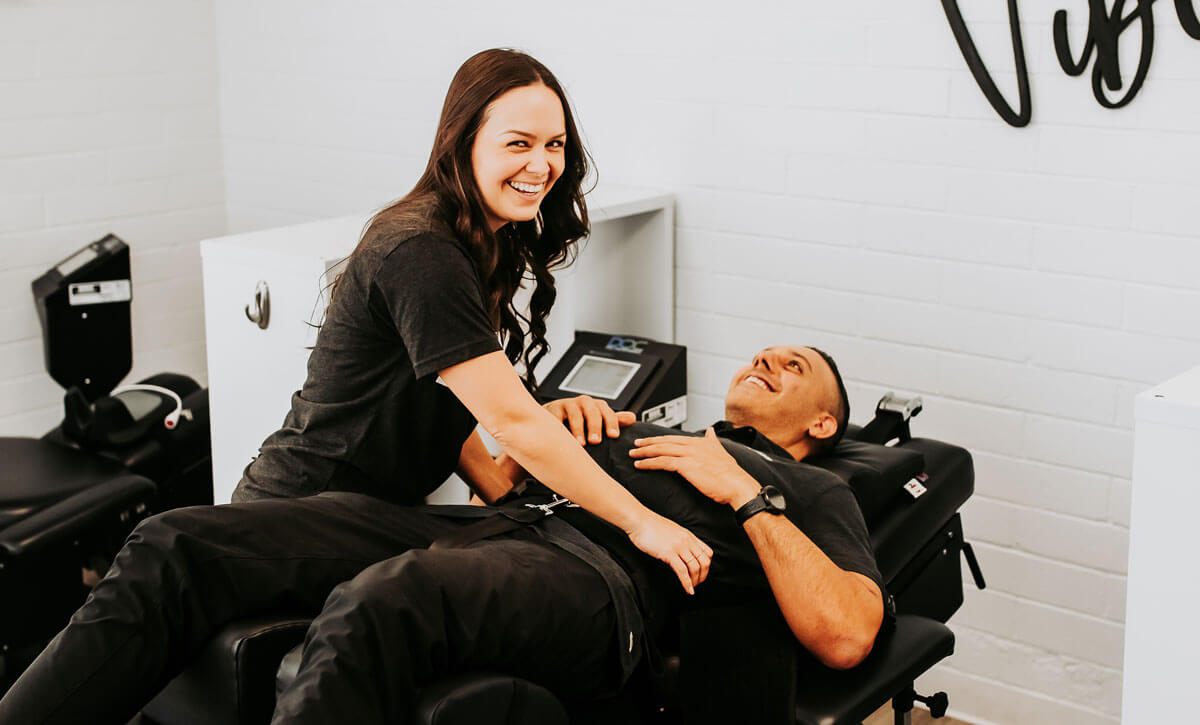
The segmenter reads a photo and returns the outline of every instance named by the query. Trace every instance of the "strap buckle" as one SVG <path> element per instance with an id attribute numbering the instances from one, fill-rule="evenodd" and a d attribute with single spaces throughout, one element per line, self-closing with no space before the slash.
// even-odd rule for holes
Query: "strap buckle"
<path id="1" fill-rule="evenodd" d="M 893 392 L 888 392 L 877 403 L 875 417 L 855 436 L 857 440 L 885 445 L 894 440 L 904 443 L 911 439 L 909 421 L 923 410 L 923 400 L 918 396 L 904 398 Z"/>
<path id="2" fill-rule="evenodd" d="M 543 504 L 536 504 L 528 503 L 523 505 L 527 508 L 540 510 L 545 518 L 554 514 L 553 508 L 565 504 L 568 508 L 578 508 L 579 506 L 568 499 L 560 496 L 556 492 L 553 496 L 552 500 Z"/>
<path id="3" fill-rule="evenodd" d="M 888 392 L 878 402 L 876 412 L 888 412 L 900 414 L 902 421 L 907 421 L 921 412 L 923 408 L 923 402 L 921 396 L 914 396 L 910 398 L 901 397 L 892 392 Z"/>

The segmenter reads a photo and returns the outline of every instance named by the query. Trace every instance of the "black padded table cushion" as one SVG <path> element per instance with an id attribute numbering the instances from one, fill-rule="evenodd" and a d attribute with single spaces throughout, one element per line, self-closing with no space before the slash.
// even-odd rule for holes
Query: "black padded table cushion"
<path id="1" fill-rule="evenodd" d="M 882 540 L 901 539 L 905 522 L 917 520 L 924 526 L 942 518 L 944 508 L 950 507 L 950 513 L 971 494 L 973 481 L 969 455 L 962 448 L 919 439 L 894 447 L 843 439 L 830 456 L 808 461 L 846 480 L 858 496 L 879 559 L 876 522 L 890 532 Z M 285 627 L 275 631 L 264 621 L 233 624 L 215 640 L 201 657 L 216 659 L 188 668 L 145 712 L 164 725 L 186 722 L 167 714 L 183 712 L 176 702 L 210 708 L 218 719 L 233 718 L 227 722 L 254 722 L 243 707 L 258 712 L 270 706 L 273 686 L 286 686 L 295 673 L 299 657 L 298 647 L 281 659 L 280 655 L 302 638 L 302 620 L 277 619 Z M 875 672 L 867 678 L 884 682 L 867 686 L 888 690 L 898 669 L 911 678 L 953 650 L 953 636 L 944 626 L 930 620 L 913 618 L 917 626 L 904 626 L 892 645 L 880 647 L 862 666 L 846 673 L 830 672 L 819 697 L 810 702 L 806 695 L 802 704 L 790 698 L 783 704 L 803 722 L 845 722 L 837 718 L 854 717 L 862 700 L 846 695 L 852 689 L 853 672 Z M 513 689 L 502 677 L 487 675 L 480 681 L 487 702 L 523 702 L 532 707 L 549 706 L 532 690 Z M 450 690 L 439 690 L 422 700 L 421 717 L 433 718 L 447 699 L 464 698 L 460 704 L 467 707 L 466 690 L 455 689 L 470 677 L 453 680 Z M 931 468 L 930 493 L 915 500 L 903 493 L 903 485 L 925 471 L 927 455 Z M 770 647 L 795 657 L 798 650 L 782 623 L 781 635 L 750 649 Z M 267 637 L 270 656 L 247 657 L 264 629 L 280 637 Z M 936 529 L 914 526 L 906 538 L 920 546 Z M 727 680 L 729 661 L 720 661 L 718 669 Z M 795 682 L 794 663 L 790 680 L 785 676 L 780 682 Z M 886 579 L 896 572 L 880 568 Z M 216 706 L 204 700 L 227 700 Z M 737 647 L 745 648 L 745 641 L 738 638 Z M 897 552 L 908 551 L 899 545 L 893 547 Z"/>
<path id="2" fill-rule="evenodd" d="M 275 692 L 271 684 L 286 652 L 301 641 L 312 617 L 282 614 L 235 621 L 222 630 L 205 646 L 185 672 L 176 677 L 142 710 L 151 721 L 160 725 L 225 725 L 269 722 L 275 705 Z"/>
<path id="3" fill-rule="evenodd" d="M 895 493 L 891 505 L 880 511 L 877 518 L 868 522 L 872 546 L 880 572 L 890 587 L 891 580 L 954 515 L 974 492 L 974 470 L 971 454 L 961 447 L 930 439 L 914 438 L 903 444 L 903 448 L 922 456 L 928 476 L 923 482 L 926 490 L 918 499 L 904 493 Z"/>
<path id="4" fill-rule="evenodd" d="M 893 630 L 880 636 L 873 651 L 863 663 L 849 670 L 839 671 L 815 665 L 815 660 L 805 667 L 806 653 L 800 653 L 802 673 L 795 705 L 795 722 L 804 725 L 839 725 L 861 722 L 919 675 L 953 653 L 955 641 L 952 631 L 943 624 L 924 617 L 900 614 Z"/>
<path id="5" fill-rule="evenodd" d="M 842 439 L 829 455 L 808 459 L 805 462 L 832 472 L 847 482 L 856 496 L 865 521 L 869 528 L 893 505 L 907 482 L 925 471 L 925 460 L 921 452 L 903 447 L 892 447 L 846 439 Z"/>
<path id="6" fill-rule="evenodd" d="M 4 482 L 0 487 L 0 528 L 23 519 L 39 509 L 129 472 L 124 466 L 84 451 L 33 438 L 0 438 L 0 460 L 4 460 L 5 470 Z"/>
<path id="7" fill-rule="evenodd" d="M 800 725 L 847 725 L 861 722 L 923 672 L 954 651 L 954 634 L 943 624 L 924 617 L 904 614 L 898 615 L 893 626 L 881 631 L 869 656 L 856 667 L 841 671 L 825 667 L 799 645 L 773 602 L 760 601 L 689 611 L 682 615 L 678 683 L 668 691 L 668 703 L 683 714 L 682 722 L 692 725 L 715 725 L 729 723 L 796 723 Z"/>

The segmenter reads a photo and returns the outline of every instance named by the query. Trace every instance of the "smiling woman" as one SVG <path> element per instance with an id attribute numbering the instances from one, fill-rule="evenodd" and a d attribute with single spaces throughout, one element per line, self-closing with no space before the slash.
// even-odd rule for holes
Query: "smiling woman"
<path id="1" fill-rule="evenodd" d="M 446 461 L 454 462 L 479 413 L 468 400 L 448 394 L 446 404 L 415 401 L 430 374 L 496 350 L 498 331 L 506 360 L 531 372 L 546 351 L 545 322 L 557 294 L 551 270 L 572 258 L 575 244 L 587 231 L 587 214 L 581 184 L 589 166 L 564 91 L 547 68 L 525 53 L 495 48 L 477 54 L 464 62 L 449 85 L 427 167 L 411 192 L 374 216 L 333 287 L 324 323 L 309 360 L 309 376 L 282 428 L 268 438 L 236 489 L 234 501 L 309 494 L 332 488 L 347 488 L 410 503 L 418 502 L 443 480 Z M 512 298 L 526 273 L 533 277 L 526 332 Z M 399 345 L 380 347 L 378 341 L 399 334 Z M 371 316 L 381 314 L 394 323 L 382 326 Z M 527 389 L 537 384 L 528 371 L 523 381 Z"/>

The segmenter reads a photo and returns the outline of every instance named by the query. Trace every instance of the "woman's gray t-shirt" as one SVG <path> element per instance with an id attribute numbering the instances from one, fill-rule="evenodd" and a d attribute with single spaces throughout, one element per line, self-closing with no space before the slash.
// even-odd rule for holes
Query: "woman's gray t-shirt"
<path id="1" fill-rule="evenodd" d="M 485 311 L 482 284 L 466 247 L 447 232 L 427 230 L 400 234 L 369 229 L 364 242 L 347 264 L 309 358 L 307 381 L 292 397 L 292 403 L 281 428 L 266 439 L 232 495 L 235 502 L 272 497 L 307 496 L 327 490 L 352 490 L 402 504 L 419 503 L 454 471 L 462 446 L 477 421 L 437 378 L 438 371 L 500 348 L 498 336 Z"/>

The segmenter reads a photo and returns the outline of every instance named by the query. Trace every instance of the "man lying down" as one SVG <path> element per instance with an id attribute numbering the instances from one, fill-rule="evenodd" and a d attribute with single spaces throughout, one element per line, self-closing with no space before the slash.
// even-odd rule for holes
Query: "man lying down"
<path id="1" fill-rule="evenodd" d="M 584 397 L 549 402 L 546 407 L 560 416 L 600 466 L 652 510 L 680 523 L 710 545 L 714 550 L 705 588 L 733 588 L 747 593 L 770 591 L 799 642 L 827 666 L 840 669 L 855 666 L 869 653 L 882 622 L 886 601 L 860 510 L 850 488 L 834 475 L 801 461 L 834 448 L 848 422 L 848 401 L 835 361 L 817 348 L 774 347 L 764 350 L 734 374 L 725 398 L 725 419 L 701 433 L 685 434 L 650 424 L 634 423 L 633 413 L 613 413 L 604 402 Z M 576 507 L 559 505 L 553 511 L 604 549 L 632 579 L 650 635 L 677 611 L 680 588 L 664 565 L 640 552 L 619 529 Z M 503 453 L 496 462 L 508 480 L 521 481 L 525 473 Z M 517 487 L 504 500 L 541 488 L 531 481 Z"/>
<path id="2" fill-rule="evenodd" d="M 653 638 L 684 598 L 689 576 L 639 552 L 622 532 L 579 508 L 561 502 L 542 515 L 555 496 L 512 492 L 497 506 L 399 506 L 351 492 L 327 492 L 301 499 L 269 499 L 238 507 L 181 508 L 147 519 L 136 529 L 108 574 L 67 628 L 0 703 L 0 723 L 124 722 L 191 660 L 224 622 L 256 612 L 301 610 L 317 614 L 308 631 L 297 676 L 277 699 L 273 723 L 408 723 L 421 689 L 450 673 L 480 669 L 505 672 L 541 684 L 567 700 L 594 698 L 619 690 L 640 660 L 654 652 Z M 884 595 L 861 514 L 850 489 L 832 474 L 799 461 L 833 445 L 846 427 L 848 404 L 834 361 L 813 348 L 771 347 L 736 372 L 725 399 L 727 420 L 698 435 L 638 423 L 589 398 L 548 403 L 604 469 L 650 508 L 690 529 L 713 549 L 710 569 L 690 575 L 700 588 L 729 587 L 770 591 L 799 642 L 829 667 L 850 668 L 868 655 L 885 615 Z M 463 447 L 459 471 L 479 491 L 499 493 L 526 477 L 506 456 L 493 461 L 474 434 Z M 344 547 L 347 530 L 356 541 L 351 556 Z"/>
<path id="3" fill-rule="evenodd" d="M 863 519 L 851 489 L 835 475 L 801 461 L 832 449 L 846 428 L 849 410 L 845 389 L 833 358 L 816 348 L 783 346 L 765 349 L 734 374 L 725 398 L 725 419 L 702 433 L 686 434 L 651 424 L 634 423 L 633 413 L 612 411 L 604 402 L 584 396 L 550 402 L 545 407 L 561 418 L 595 461 L 650 509 L 685 526 L 714 549 L 697 595 L 716 586 L 754 596 L 770 591 L 799 642 L 829 667 L 854 667 L 869 654 L 885 615 L 885 597 Z M 457 472 L 478 491 L 501 492 L 498 507 L 514 518 L 540 517 L 529 529 L 557 562 L 582 559 L 603 578 L 607 591 L 583 581 L 566 596 L 547 586 L 549 580 L 574 576 L 570 570 L 545 562 L 519 577 L 530 589 L 510 592 L 515 611 L 529 617 L 520 626 L 553 629 L 554 635 L 526 631 L 522 634 L 542 642 L 524 662 L 501 653 L 498 644 L 486 649 L 504 661 L 505 671 L 526 676 L 565 696 L 606 694 L 626 679 L 640 658 L 655 653 L 654 638 L 677 615 L 683 594 L 676 572 L 637 549 L 620 529 L 560 498 L 531 479 L 512 458 L 467 455 L 480 441 L 468 440 Z M 432 555 L 456 546 L 502 547 L 498 540 L 478 539 L 497 527 L 481 522 L 452 532 L 434 544 Z M 461 581 L 468 595 L 485 598 L 499 611 L 502 591 Z M 564 675 L 558 670 L 577 658 L 588 662 L 592 676 Z M 501 559 L 499 550 L 490 564 L 505 569 L 521 564 Z M 457 645 L 477 649 L 480 640 L 467 637 Z M 483 615 L 475 636 L 488 638 Z M 479 666 L 500 664 L 473 654 Z M 454 577 L 448 561 L 441 580 Z M 518 622 L 500 615 L 491 624 Z M 598 608 L 610 608 L 616 619 Z M 584 622 L 603 621 L 601 628 Z"/>

